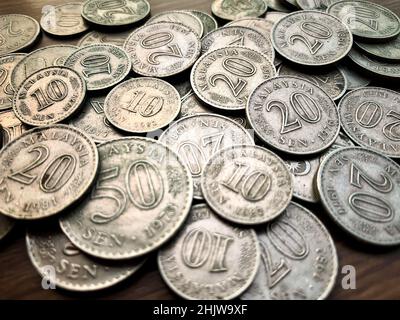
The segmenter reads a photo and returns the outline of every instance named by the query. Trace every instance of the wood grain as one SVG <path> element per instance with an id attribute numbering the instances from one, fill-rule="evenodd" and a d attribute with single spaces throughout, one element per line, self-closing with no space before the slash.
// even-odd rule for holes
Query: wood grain
<path id="1" fill-rule="evenodd" d="M 0 245 L 0 299 L 84 299 L 88 298 L 111 299 L 171 299 L 176 297 L 163 282 L 158 272 L 155 255 L 151 255 L 145 265 L 137 274 L 120 284 L 108 290 L 96 293 L 86 294 L 76 294 L 59 290 L 41 290 L 41 279 L 29 261 L 25 245 L 25 223 L 20 223 L 17 227 Z M 384 249 L 364 245 L 354 240 L 342 231 L 327 218 L 327 214 L 318 206 L 308 206 L 325 224 L 331 232 L 336 244 L 340 262 L 340 266 L 353 265 L 357 271 L 357 290 L 342 290 L 341 285 L 342 276 L 339 269 L 338 281 L 329 299 L 400 299 L 400 248 L 392 248 Z M 0 14 L 19 13 L 29 15 L 40 21 L 42 6 L 47 5 L 55 5 L 67 2 L 60 0 L 1 0 L 0 5 Z M 150 0 L 152 14 L 167 10 L 180 9 L 196 9 L 210 12 L 211 1 L 201 0 Z M 33 49 L 48 45 L 60 43 L 60 39 L 50 37 L 44 34 Z M 386 6 L 400 15 L 400 0 L 383 0 L 375 2 Z M 61 42 L 75 44 L 80 38 L 70 38 Z"/>

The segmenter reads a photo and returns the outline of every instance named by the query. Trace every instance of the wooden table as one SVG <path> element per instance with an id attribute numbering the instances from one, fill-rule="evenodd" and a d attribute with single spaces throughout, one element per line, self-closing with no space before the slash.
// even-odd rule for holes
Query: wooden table
<path id="1" fill-rule="evenodd" d="M 26 251 L 24 233 L 25 227 L 22 222 L 5 240 L 0 243 L 0 299 L 60 299 L 89 298 L 116 299 L 171 299 L 176 297 L 163 282 L 157 269 L 155 255 L 151 255 L 146 263 L 139 272 L 119 285 L 99 293 L 85 294 L 78 294 L 56 290 L 42 290 L 41 285 L 41 278 L 31 264 Z M 319 206 L 310 207 L 320 218 L 331 232 L 336 244 L 340 262 L 340 266 L 353 265 L 357 272 L 356 290 L 343 290 L 341 286 L 342 277 L 340 268 L 336 285 L 329 299 L 400 299 L 400 248 L 377 248 L 361 244 L 348 236 L 328 219 L 325 213 Z M 29 15 L 40 21 L 42 6 L 47 5 L 54 5 L 69 2 L 60 0 L 0 0 L 0 14 L 19 13 Z M 167 10 L 178 9 L 196 9 L 210 12 L 211 0 L 149 0 L 153 14 Z M 376 0 L 375 2 L 386 6 L 400 15 L 400 0 Z M 59 43 L 59 39 L 51 38 L 44 34 L 34 48 Z M 75 44 L 80 38 L 64 39 L 63 43 Z"/>

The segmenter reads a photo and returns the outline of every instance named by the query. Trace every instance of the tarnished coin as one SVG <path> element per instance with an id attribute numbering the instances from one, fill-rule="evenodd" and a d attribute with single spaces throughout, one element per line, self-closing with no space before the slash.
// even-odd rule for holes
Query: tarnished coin
<path id="1" fill-rule="evenodd" d="M 91 137 L 96 143 L 103 142 L 118 138 L 123 137 L 123 134 L 115 129 L 113 127 L 106 118 L 104 114 L 104 102 L 107 95 L 97 95 L 93 94 L 86 98 L 86 99 L 78 114 L 71 118 L 69 124 L 81 130 Z"/>
<path id="2" fill-rule="evenodd" d="M 211 299 L 232 299 L 238 296 L 249 287 L 255 276 L 260 263 L 260 252 L 255 232 L 251 229 L 244 229 L 230 225 L 216 216 L 206 204 L 199 204 L 192 207 L 188 219 L 176 238 L 158 252 L 158 264 L 161 275 L 169 287 L 180 296 L 186 299 L 206 300 Z"/>
<path id="3" fill-rule="evenodd" d="M 5 146 L 0 153 L 0 188 L 3 192 L 1 193 L 0 210 L 3 214 L 19 219 L 38 219 L 57 214 L 74 203 L 86 192 L 93 182 L 97 173 L 98 165 L 98 154 L 94 142 L 81 131 L 69 126 L 59 124 L 40 128 L 35 128 L 26 132 Z"/>
<path id="4" fill-rule="evenodd" d="M 328 231 L 319 219 L 307 209 L 291 201 L 289 206 L 278 219 L 256 230 L 261 252 L 261 262 L 255 280 L 249 288 L 240 298 L 244 300 L 318 300 L 326 298 L 334 287 L 338 271 L 338 259 L 334 243 Z"/>
<path id="5" fill-rule="evenodd" d="M 208 13 L 201 11 L 193 10 L 187 10 L 194 15 L 198 18 L 199 18 L 203 26 L 203 36 L 204 36 L 210 32 L 218 28 L 218 24 L 216 20 L 210 15 Z"/>
<path id="6" fill-rule="evenodd" d="M 213 0 L 211 6 L 211 10 L 214 15 L 222 19 L 227 20 L 235 20 L 246 17 L 258 17 L 262 15 L 266 12 L 267 8 L 266 2 L 263 0 L 254 0 L 250 1 L 236 0 Z"/>
<path id="7" fill-rule="evenodd" d="M 165 81 L 155 78 L 134 78 L 126 81 L 113 88 L 106 98 L 104 104 L 104 112 L 106 117 L 113 126 L 125 131 L 135 133 L 142 133 L 154 131 L 163 128 L 173 121 L 179 114 L 181 103 L 179 94 L 175 88 Z"/>
<path id="8" fill-rule="evenodd" d="M 291 175 L 284 162 L 275 154 L 262 147 L 250 145 L 237 145 L 225 148 L 217 152 L 209 159 L 204 167 L 201 179 L 201 186 L 204 198 L 210 207 L 218 214 L 224 218 L 235 223 L 247 225 L 257 225 L 273 220 L 283 212 L 289 204 L 293 193 L 293 185 Z"/>
<path id="9" fill-rule="evenodd" d="M 126 41 L 123 47 L 129 55 L 132 62 L 132 67 L 133 71 L 141 75 L 146 76 L 165 77 L 177 74 L 191 67 L 195 62 L 200 54 L 201 48 L 201 43 L 199 38 L 193 30 L 185 25 L 173 22 L 157 22 L 159 23 L 149 24 L 141 27 L 133 31 Z"/>
<path id="10" fill-rule="evenodd" d="M 348 232 L 359 239 L 377 245 L 400 245 L 400 234 L 399 230 L 400 216 L 398 209 L 400 205 L 400 167 L 392 160 L 380 154 L 368 149 L 352 147 L 338 150 L 333 153 L 322 162 L 318 175 L 318 188 L 323 204 L 334 221 Z"/>
<path id="11" fill-rule="evenodd" d="M 365 1 L 353 1 L 342 1 L 332 4 L 327 10 L 328 13 L 339 18 L 344 24 L 346 24 L 354 35 L 361 38 L 366 38 L 372 40 L 382 40 L 394 38 L 400 34 L 400 20 L 398 16 L 387 8 L 371 2 Z"/>
<path id="12" fill-rule="evenodd" d="M 0 55 L 6 54 L 21 50 L 32 45 L 37 39 L 40 32 L 40 27 L 38 22 L 34 19 L 28 16 L 20 14 L 8 14 L 6 15 L 0 15 Z"/>
<path id="13" fill-rule="evenodd" d="M 111 27 L 116 26 L 121 26 L 133 24 L 147 17 L 150 12 L 150 4 L 145 0 L 116 0 L 112 1 L 108 0 L 86 0 L 83 4 L 82 14 L 83 18 L 94 24 Z"/>
<path id="14" fill-rule="evenodd" d="M 78 43 L 78 46 L 82 47 L 85 46 L 93 44 L 101 44 L 106 43 L 115 45 L 119 47 L 123 47 L 123 45 L 127 38 L 133 30 L 126 30 L 128 31 L 116 32 L 111 32 L 105 33 L 97 31 L 92 31 L 83 36 Z"/>
<path id="15" fill-rule="evenodd" d="M 16 92 L 13 98 L 13 109 L 17 117 L 23 122 L 32 126 L 42 126 L 57 123 L 66 119 L 78 110 L 84 100 L 86 92 L 86 84 L 77 72 L 69 68 L 57 66 L 59 67 L 51 67 L 42 69 L 32 74 L 24 81 Z"/>
<path id="16" fill-rule="evenodd" d="M 143 255 L 156 249 L 171 238 L 184 222 L 189 212 L 193 195 L 192 179 L 187 168 L 178 156 L 166 146 L 152 139 L 137 137 L 127 137 L 104 143 L 98 146 L 100 158 L 100 171 L 96 186 L 86 198 L 67 215 L 61 217 L 61 227 L 71 241 L 80 249 L 94 256 L 113 260 L 131 258 Z"/>
<path id="17" fill-rule="evenodd" d="M 127 76 L 131 69 L 131 62 L 127 53 L 121 48 L 111 44 L 106 44 L 97 44 L 89 45 L 80 48 L 71 54 L 66 60 L 64 64 L 65 66 L 73 69 L 80 74 L 86 83 L 88 91 L 102 90 L 113 86 L 122 81 Z"/>
<path id="18" fill-rule="evenodd" d="M 271 41 L 261 33 L 254 29 L 241 26 L 229 26 L 220 28 L 210 33 L 202 39 L 202 53 L 204 54 L 210 51 L 226 47 L 234 47 L 241 46 L 261 52 L 269 58 L 269 60 L 273 62 L 275 57 L 275 52 Z"/>
<path id="19" fill-rule="evenodd" d="M 24 80 L 30 76 L 34 73 L 44 68 L 55 66 L 63 66 L 66 58 L 78 48 L 78 47 L 71 45 L 64 45 L 60 44 L 40 48 L 28 54 L 19 62 L 17 64 L 12 71 L 10 79 L 12 87 L 17 90 L 24 81 Z"/>
<path id="20" fill-rule="evenodd" d="M 400 63 L 400 37 L 398 37 L 391 41 L 386 43 L 374 44 L 358 41 L 355 42 L 358 47 L 365 52 L 370 55 L 378 59 L 384 59 L 390 62 L 395 62 Z"/>
<path id="21" fill-rule="evenodd" d="M 164 143 L 179 154 L 188 167 L 193 178 L 194 188 L 194 197 L 197 199 L 202 199 L 200 180 L 203 168 L 210 157 L 220 149 L 234 145 L 240 144 L 253 145 L 254 143 L 253 139 L 246 129 L 229 118 L 220 115 L 212 114 L 199 114 L 197 115 L 185 117 L 171 124 L 160 137 L 159 141 Z"/>
<path id="22" fill-rule="evenodd" d="M 55 6 L 45 6 L 44 9 L 46 10 L 41 17 L 40 24 L 43 30 L 50 34 L 58 36 L 66 36 L 75 35 L 86 31 L 89 27 L 85 21 L 82 17 L 81 12 L 83 7 L 81 2 L 73 2 Z"/>
<path id="23" fill-rule="evenodd" d="M 52 280 L 55 287 L 73 291 L 86 292 L 104 289 L 114 285 L 124 280 L 137 271 L 143 264 L 145 260 L 132 260 L 117 264 L 111 261 L 97 259 L 85 254 L 70 242 L 68 238 L 63 234 L 59 226 L 52 221 L 52 223 L 48 223 L 43 226 L 33 226 L 29 228 L 26 237 L 26 241 L 28 254 L 33 265 L 42 277 L 48 277 L 49 270 L 52 266 L 55 271 L 54 277 Z"/>
<path id="24" fill-rule="evenodd" d="M 339 104 L 339 111 L 342 127 L 349 137 L 356 143 L 364 147 L 393 158 L 400 158 L 400 93 L 383 88 L 373 87 L 367 87 L 351 91 L 343 97 Z"/>
<path id="25" fill-rule="evenodd" d="M 277 52 L 290 61 L 303 65 L 312 66 L 319 66 L 332 64 L 340 60 L 346 56 L 352 47 L 353 39 L 351 32 L 338 18 L 322 12 L 314 11 L 299 11 L 288 15 L 278 21 L 275 25 L 272 31 L 272 41 Z"/>
<path id="26" fill-rule="evenodd" d="M 375 59 L 366 55 L 362 53 L 358 50 L 353 48 L 349 53 L 349 57 L 355 64 L 368 72 L 378 76 L 399 79 L 400 77 L 400 62 L 392 63 L 380 60 Z"/>
<path id="27" fill-rule="evenodd" d="M 0 214 L 0 240 L 4 238 L 13 228 L 15 224 L 15 221 L 4 215 Z"/>
<path id="28" fill-rule="evenodd" d="M 240 110 L 245 108 L 248 98 L 253 90 L 262 82 L 275 76 L 276 72 L 274 65 L 268 57 L 257 51 L 243 47 L 235 46 L 218 49 L 211 51 L 200 57 L 192 69 L 191 74 L 191 81 L 192 87 L 197 96 L 203 101 L 208 104 L 219 109 L 228 110 Z"/>
<path id="29" fill-rule="evenodd" d="M 281 76 L 294 76 L 305 79 L 313 83 L 325 91 L 333 100 L 337 100 L 343 96 L 347 89 L 347 80 L 342 72 L 335 66 L 330 67 L 326 69 L 313 70 L 305 69 L 287 64 L 284 64 L 279 67 L 278 74 Z"/>
<path id="30" fill-rule="evenodd" d="M 347 64 L 341 62 L 338 66 L 339 70 L 343 73 L 347 81 L 347 90 L 352 90 L 357 89 L 368 86 L 370 84 L 371 80 L 371 79 L 358 71 Z"/>
<path id="31" fill-rule="evenodd" d="M 325 12 L 329 6 L 343 0 L 296 0 L 297 3 L 300 8 L 304 10 L 316 10 Z"/>
<path id="32" fill-rule="evenodd" d="M 6 55 L 0 57 L 0 111 L 12 108 L 12 101 L 14 93 L 15 92 L 11 84 L 11 74 L 13 70 L 20 60 L 21 61 L 27 54 L 17 53 Z"/>
<path id="33" fill-rule="evenodd" d="M 27 126 L 20 121 L 15 115 L 14 111 L 10 110 L 0 112 L 0 147 L 5 145 L 18 137 L 23 133 L 28 130 Z"/>
<path id="34" fill-rule="evenodd" d="M 147 24 L 155 23 L 160 22 L 173 22 L 180 23 L 192 29 L 197 35 L 200 39 L 203 35 L 203 25 L 200 19 L 193 14 L 187 11 L 178 10 L 174 11 L 165 11 L 154 16 L 149 19 L 146 23 Z"/>

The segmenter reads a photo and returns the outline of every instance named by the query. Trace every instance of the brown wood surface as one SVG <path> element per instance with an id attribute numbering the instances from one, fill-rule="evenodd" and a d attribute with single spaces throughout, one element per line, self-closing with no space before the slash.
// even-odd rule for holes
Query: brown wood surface
<path id="1" fill-rule="evenodd" d="M 26 251 L 24 233 L 25 225 L 21 222 L 6 239 L 0 243 L 0 299 L 63 299 L 90 298 L 113 299 L 172 299 L 176 297 L 163 282 L 157 269 L 155 255 L 150 256 L 147 262 L 137 274 L 120 284 L 112 288 L 101 292 L 88 294 L 79 294 L 56 290 L 42 290 L 41 285 L 41 279 L 31 264 Z M 359 243 L 339 229 L 326 217 L 326 213 L 318 206 L 310 207 L 327 226 L 335 241 L 339 258 L 340 266 L 353 265 L 357 272 L 357 290 L 344 290 L 341 286 L 342 276 L 339 269 L 339 274 L 336 285 L 329 299 L 400 299 L 400 248 L 376 248 Z M 69 2 L 61 0 L 0 0 L 0 14 L 20 13 L 32 16 L 39 21 L 43 5 L 54 5 Z M 152 14 L 173 9 L 196 9 L 210 12 L 211 0 L 150 0 Z M 41 38 L 33 49 L 61 42 L 75 44 L 81 37 L 60 40 L 43 34 Z M 376 0 L 375 2 L 386 6 L 400 15 L 400 0 Z"/>

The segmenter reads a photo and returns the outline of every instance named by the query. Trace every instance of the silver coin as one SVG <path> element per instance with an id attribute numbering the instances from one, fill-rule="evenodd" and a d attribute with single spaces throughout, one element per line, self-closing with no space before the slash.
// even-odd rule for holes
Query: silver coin
<path id="1" fill-rule="evenodd" d="M 97 31 L 92 31 L 83 36 L 79 41 L 77 45 L 80 47 L 93 44 L 105 43 L 112 44 L 117 46 L 122 47 L 127 38 L 133 30 L 126 30 L 128 31 L 116 32 L 110 32 L 106 33 Z"/>
<path id="2" fill-rule="evenodd" d="M 335 63 L 345 57 L 351 49 L 353 42 L 353 38 L 351 33 L 347 26 L 342 23 L 338 18 L 322 12 L 314 11 L 299 11 L 288 15 L 278 21 L 275 25 L 272 31 L 272 42 L 277 52 L 290 61 L 303 65 L 312 66 L 321 66 Z"/>
<path id="3" fill-rule="evenodd" d="M 221 149 L 209 159 L 204 167 L 201 177 L 201 187 L 204 198 L 210 207 L 218 214 L 231 222 L 247 225 L 255 225 L 264 223 L 272 220 L 279 216 L 287 207 L 291 200 L 293 192 L 293 185 L 291 175 L 284 162 L 275 154 L 262 147 L 250 145 L 237 145 Z"/>
<path id="4" fill-rule="evenodd" d="M 299 7 L 304 10 L 316 10 L 325 12 L 329 6 L 343 0 L 296 0 Z"/>
<path id="5" fill-rule="evenodd" d="M 218 24 L 216 20 L 210 15 L 207 13 L 202 11 L 192 10 L 187 10 L 194 15 L 198 18 L 199 18 L 203 26 L 203 36 L 204 36 L 210 32 L 218 28 Z"/>
<path id="6" fill-rule="evenodd" d="M 1 214 L 0 215 L 0 240 L 4 238 L 13 228 L 15 224 L 15 221 L 12 219 L 8 217 Z"/>
<path id="7" fill-rule="evenodd" d="M 353 141 L 359 145 L 372 150 L 389 157 L 400 158 L 400 93 L 383 88 L 373 87 L 367 87 L 351 91 L 343 97 L 339 104 L 339 111 L 342 127 L 347 134 Z"/>
<path id="8" fill-rule="evenodd" d="M 19 120 L 16 116 L 13 110 L 9 110 L 0 112 L 0 151 L 6 144 L 20 136 L 23 133 L 28 130 L 28 127 Z"/>
<path id="9" fill-rule="evenodd" d="M 354 68 L 345 63 L 340 63 L 338 66 L 339 70 L 343 73 L 347 81 L 347 90 L 352 90 L 357 89 L 368 86 L 372 80 L 368 77 L 367 77 Z"/>
<path id="10" fill-rule="evenodd" d="M 254 144 L 253 139 L 246 129 L 229 118 L 220 115 L 212 114 L 199 114 L 197 115 L 185 117 L 171 124 L 163 133 L 158 140 L 166 145 L 179 154 L 184 162 L 187 166 L 193 178 L 194 188 L 194 197 L 197 199 L 202 199 L 202 195 L 200 183 L 200 178 L 204 167 L 209 158 L 219 150 L 228 146 L 243 144 L 250 145 Z"/>
<path id="11" fill-rule="evenodd" d="M 400 167 L 392 160 L 374 151 L 362 148 L 353 147 L 338 150 L 333 153 L 322 162 L 318 175 L 318 188 L 323 204 L 334 221 L 352 235 L 361 240 L 376 245 L 400 245 L 399 227 L 400 223 L 400 215 L 397 209 L 400 205 Z"/>
<path id="12" fill-rule="evenodd" d="M 334 243 L 328 231 L 319 219 L 307 209 L 297 204 L 292 202 L 284 213 L 276 220 L 257 230 L 257 234 L 261 252 L 261 263 L 254 282 L 240 298 L 244 300 L 318 300 L 326 298 L 334 287 L 338 272 L 338 259 Z"/>
<path id="13" fill-rule="evenodd" d="M 400 62 L 400 37 L 399 37 L 389 42 L 385 43 L 373 44 L 359 41 L 355 41 L 355 44 L 362 50 L 366 53 L 378 59 L 382 59 L 386 60 L 390 62 Z"/>
<path id="14" fill-rule="evenodd" d="M 324 91 L 314 84 L 306 80 L 289 76 L 273 78 L 264 82 L 255 89 L 249 98 L 246 110 L 248 119 L 258 137 L 270 146 L 287 153 L 299 155 L 315 154 L 323 151 L 333 144 L 339 133 L 340 127 L 339 117 L 336 105 Z"/>
<path id="15" fill-rule="evenodd" d="M 287 16 L 290 11 L 286 12 L 281 12 L 269 11 L 266 13 L 265 20 L 266 20 L 274 24 L 278 22 L 280 20 L 286 16 Z"/>
<path id="16" fill-rule="evenodd" d="M 199 98 L 206 103 L 214 107 L 224 110 L 240 110 L 245 109 L 248 97 L 257 85 L 275 76 L 276 72 L 274 65 L 268 57 L 257 51 L 243 47 L 235 46 L 213 50 L 202 56 L 199 59 L 193 67 L 191 73 L 191 84 L 194 91 Z"/>
<path id="17" fill-rule="evenodd" d="M 96 185 L 90 194 L 81 203 L 60 219 L 60 223 L 64 232 L 73 243 L 84 252 L 100 258 L 115 260 L 127 259 L 143 255 L 158 248 L 172 237 L 184 222 L 189 212 L 193 196 L 193 184 L 189 171 L 180 158 L 166 146 L 152 139 L 137 137 L 127 137 L 100 144 L 98 148 L 100 159 L 100 171 Z"/>
<path id="18" fill-rule="evenodd" d="M 172 290 L 185 299 L 207 300 L 212 299 L 232 299 L 238 296 L 249 287 L 255 277 L 260 261 L 260 253 L 255 232 L 251 229 L 244 229 L 232 226 L 220 219 L 204 203 L 193 206 L 185 224 L 174 240 L 160 250 L 158 254 L 158 266 L 163 279 Z"/>
<path id="19" fill-rule="evenodd" d="M 182 74 L 170 77 L 165 78 L 162 80 L 164 80 L 173 86 L 178 92 L 182 100 L 184 99 L 193 92 L 190 81 L 190 72 L 187 71 L 183 73 Z"/>
<path id="20" fill-rule="evenodd" d="M 287 4 L 284 0 L 264 0 L 266 3 L 268 8 L 278 11 L 277 13 L 281 13 L 279 12 L 285 13 L 290 13 L 292 10 L 292 8 L 289 8 Z M 275 12 L 268 11 L 266 14 L 266 16 L 267 18 L 270 13 L 275 13 Z"/>
<path id="21" fill-rule="evenodd" d="M 254 0 L 250 1 L 236 0 L 213 0 L 211 4 L 211 12 L 219 18 L 225 20 L 235 20 L 246 17 L 258 17 L 263 15 L 267 9 L 267 5 L 264 0 Z"/>

